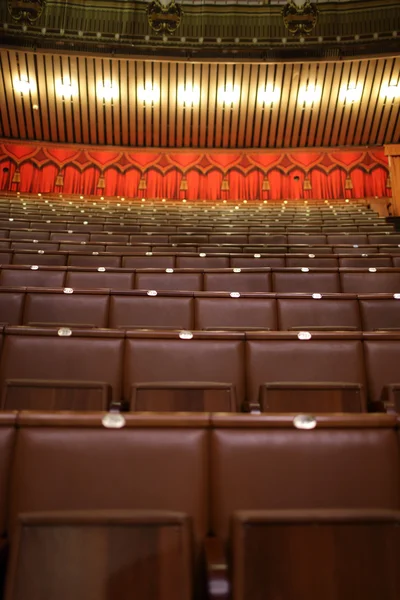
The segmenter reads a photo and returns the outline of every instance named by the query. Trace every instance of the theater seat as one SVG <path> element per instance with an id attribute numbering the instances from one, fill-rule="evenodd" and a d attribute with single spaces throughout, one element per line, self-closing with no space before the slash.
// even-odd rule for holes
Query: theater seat
<path id="1" fill-rule="evenodd" d="M 213 415 L 211 437 L 211 482 L 213 494 L 211 531 L 225 545 L 230 538 L 230 520 L 238 511 L 340 509 L 371 509 L 398 510 L 400 505 L 400 461 L 395 417 L 386 415 L 319 415 L 314 418 L 302 417 L 295 419 L 292 415 Z M 306 569 L 303 573 L 308 581 L 312 574 Z M 301 559 L 302 551 L 293 553 Z M 297 595 L 289 595 L 290 600 Z"/>
<path id="2" fill-rule="evenodd" d="M 274 292 L 281 293 L 338 293 L 341 291 L 338 271 L 337 269 L 323 269 L 304 267 L 301 268 L 273 269 L 272 276 L 272 288 Z"/>
<path id="3" fill-rule="evenodd" d="M 340 268 L 340 279 L 343 293 L 369 294 L 374 293 L 400 293 L 400 269 L 393 268 L 389 269 L 385 268 L 371 268 L 365 269 L 354 269 Z"/>
<path id="4" fill-rule="evenodd" d="M 15 448 L 13 476 L 11 482 L 8 532 L 14 532 L 21 514 L 54 511 L 134 511 L 144 515 L 154 511 L 160 514 L 182 513 L 189 518 L 192 543 L 190 547 L 195 589 L 200 590 L 202 573 L 202 545 L 209 524 L 208 487 L 209 472 L 208 417 L 204 415 L 125 415 L 122 428 L 108 427 L 108 415 L 101 413 L 80 414 L 72 413 L 22 413 L 19 417 L 19 426 Z M 144 570 L 157 541 L 165 537 L 152 536 L 148 530 L 141 533 L 138 554 L 143 557 L 141 566 Z M 175 567 L 166 565 L 164 559 L 160 564 L 164 567 L 163 586 L 170 580 L 176 586 Z M 125 585 L 130 581 L 125 569 L 115 569 L 114 577 Z M 155 579 L 147 580 L 152 593 L 151 600 L 161 592 Z M 108 546 L 97 542 L 89 548 L 96 557 Z M 166 560 L 169 556 L 169 532 L 165 531 L 166 536 L 162 554 Z M 127 541 L 123 551 L 126 557 L 131 555 L 131 543 Z M 116 552 L 116 561 L 122 555 L 108 545 L 110 557 Z M 176 521 L 175 534 L 179 540 L 181 525 Z M 140 590 L 133 597 L 142 598 L 146 590 Z M 86 567 L 87 561 L 83 558 L 78 561 Z M 176 597 L 172 595 L 160 597 L 172 600 Z M 85 552 L 85 544 L 80 544 L 81 551 Z M 181 599 L 192 598 L 189 593 Z M 39 569 L 39 564 L 35 561 L 33 565 Z M 28 598 L 35 598 L 30 591 Z M 60 597 L 54 594 L 50 600 Z M 102 595 L 95 595 L 96 600 Z"/>
<path id="5" fill-rule="evenodd" d="M 14 288 L 0 287 L 0 325 L 18 325 L 22 324 L 22 319 L 25 296 L 25 290 L 18 287 Z"/>
<path id="6" fill-rule="evenodd" d="M 365 362 L 368 380 L 368 388 L 370 401 L 383 406 L 388 410 L 394 410 L 400 413 L 400 373 L 399 369 L 400 359 L 400 333 L 377 333 L 364 333 L 364 344 Z"/>
<path id="7" fill-rule="evenodd" d="M 46 600 L 86 600 L 105 597 L 110 600 L 130 600 L 135 597 L 144 600 L 154 600 L 155 589 L 160 600 L 186 600 L 192 597 L 192 533 L 188 516 L 181 513 L 144 511 L 76 511 L 20 514 L 8 575 L 6 595 L 7 600 L 37 599 Z"/>
<path id="8" fill-rule="evenodd" d="M 193 325 L 193 295 L 189 292 L 158 292 L 154 290 L 146 291 L 134 290 L 136 291 L 116 292 L 110 296 L 109 326 L 113 328 L 141 328 L 152 329 L 156 328 L 173 329 L 191 329 Z"/>
<path id="9" fill-rule="evenodd" d="M 323 330 L 329 331 L 330 330 L 342 331 L 351 330 L 361 330 L 361 323 L 360 319 L 357 299 L 356 295 L 346 294 L 279 294 L 277 297 L 277 305 L 279 329 L 284 330 L 304 330 L 308 331 Z"/>
<path id="10" fill-rule="evenodd" d="M 250 410 L 256 410 L 259 402 L 261 412 L 362 412 L 366 411 L 365 375 L 361 334 L 340 332 L 336 333 L 309 332 L 304 331 L 297 334 L 284 332 L 258 333 L 249 332 L 246 337 L 246 355 L 247 399 Z"/>
<path id="11" fill-rule="evenodd" d="M 0 379 L 2 398 L 1 403 L 2 409 L 65 410 L 105 410 L 111 402 L 120 402 L 121 368 L 123 357 L 123 333 L 116 330 L 98 330 L 90 329 L 7 327 L 5 336 L 0 371 Z"/>
<path id="12" fill-rule="evenodd" d="M 135 288 L 143 290 L 170 291 L 198 291 L 202 290 L 203 282 L 203 274 L 201 270 L 181 269 L 156 269 L 152 270 L 137 270 L 135 280 Z"/>
<path id="13" fill-rule="evenodd" d="M 255 329 L 260 330 L 277 330 L 276 303 L 275 294 L 255 294 L 219 292 L 195 293 L 195 329 L 204 330 L 226 330 L 247 331 Z"/>
<path id="14" fill-rule="evenodd" d="M 16 414 L 11 412 L 0 412 L 0 487 L 1 491 L 0 498 L 0 595 L 3 588 L 5 573 L 6 561 L 8 550 L 8 544 L 6 535 L 8 504 L 8 497 L 11 474 L 11 469 L 16 430 L 15 431 Z"/>
<path id="15" fill-rule="evenodd" d="M 217 332 L 212 333 L 183 331 L 179 332 L 155 332 L 127 331 L 126 338 L 124 373 L 124 399 L 133 408 L 142 410 L 163 411 L 179 410 L 194 411 L 224 411 L 241 410 L 244 399 L 244 335 L 239 333 Z M 157 393 L 152 394 L 150 384 L 156 384 Z"/>
<path id="16" fill-rule="evenodd" d="M 77 291 L 72 288 L 57 289 L 29 290 L 26 296 L 23 318 L 23 325 L 42 326 L 95 327 L 108 327 L 108 313 L 109 297 L 107 293 L 95 290 L 83 290 Z"/>
<path id="17" fill-rule="evenodd" d="M 233 581 L 231 586 L 235 591 L 235 600 L 246 600 L 257 598 L 295 598 L 299 600 L 319 600 L 323 598 L 334 598 L 338 600 L 352 600 L 357 597 L 366 600 L 396 600 L 400 594 L 400 573 L 395 566 L 400 552 L 400 513 L 395 511 L 359 510 L 278 510 L 274 511 L 241 511 L 234 514 L 232 525 L 232 543 L 231 548 Z"/>
<path id="18" fill-rule="evenodd" d="M 204 291 L 215 291 L 242 292 L 248 293 L 255 292 L 271 292 L 271 274 L 269 268 L 253 269 L 246 269 L 234 268 L 232 269 L 222 269 L 216 270 L 208 269 L 204 274 Z"/>

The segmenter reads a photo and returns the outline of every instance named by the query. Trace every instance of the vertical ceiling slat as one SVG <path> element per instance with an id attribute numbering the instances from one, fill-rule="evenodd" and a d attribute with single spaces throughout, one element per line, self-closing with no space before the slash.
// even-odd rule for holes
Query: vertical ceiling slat
<path id="1" fill-rule="evenodd" d="M 385 99 L 379 94 L 379 103 L 382 108 L 381 118 L 378 129 L 376 143 L 380 145 L 384 143 L 384 134 L 385 134 L 389 118 L 392 112 L 392 102 Z M 381 85 L 387 85 L 392 83 L 393 74 L 397 84 L 399 72 L 394 70 L 395 63 L 395 59 L 388 59 L 384 78 Z"/>
<path id="2" fill-rule="evenodd" d="M 238 103 L 236 110 L 232 111 L 231 119 L 230 132 L 230 140 L 228 144 L 230 148 L 236 148 L 237 142 L 238 128 L 240 113 L 240 103 Z M 243 64 L 237 64 L 235 70 L 234 82 L 233 83 L 241 88 L 243 69 Z"/>
<path id="3" fill-rule="evenodd" d="M 175 135 L 176 119 L 176 99 L 177 77 L 177 67 L 176 63 L 171 63 L 170 67 L 169 88 L 169 105 L 170 109 L 169 116 L 168 147 L 175 147 L 176 141 Z"/>
<path id="4" fill-rule="evenodd" d="M 292 145 L 297 145 L 304 148 L 307 144 L 309 122 L 313 116 L 315 118 L 319 111 L 321 99 L 319 98 L 314 104 L 311 110 L 305 110 L 303 114 L 303 119 L 296 119 L 296 123 L 298 123 L 298 127 L 295 131 Z M 316 66 L 316 63 L 311 63 L 309 67 L 308 76 L 309 85 L 316 88 L 319 92 L 323 89 L 318 87 L 318 78 Z"/>
<path id="5" fill-rule="evenodd" d="M 103 109 L 104 137 L 105 143 L 109 145 L 113 144 L 113 123 L 112 114 L 114 105 L 118 106 L 121 100 L 120 95 L 120 90 L 118 90 L 118 97 L 110 99 L 103 99 L 102 103 Z M 111 62 L 108 58 L 102 61 L 102 68 L 104 80 L 104 84 L 118 85 L 118 78 L 115 83 L 112 77 Z"/>
<path id="6" fill-rule="evenodd" d="M 121 119 L 121 109 L 122 105 L 126 104 L 126 95 L 122 95 L 122 84 L 120 76 L 120 61 L 116 59 L 111 59 L 111 78 L 114 85 L 118 86 L 119 94 L 117 100 L 113 102 L 110 112 L 113 143 L 120 146 L 122 142 Z"/>
<path id="7" fill-rule="evenodd" d="M 284 65 L 278 64 L 275 71 L 273 65 L 269 65 L 268 70 L 268 78 L 267 82 L 271 89 L 275 90 L 275 87 L 279 92 L 280 96 L 278 101 L 273 103 L 267 111 L 264 110 L 264 116 L 263 131 L 261 141 L 261 146 L 263 149 L 267 143 L 269 147 L 277 147 L 277 133 L 279 121 L 280 109 L 282 102 L 284 69 Z"/>
<path id="8" fill-rule="evenodd" d="M 400 139 L 399 130 L 400 126 L 400 122 L 399 109 L 400 99 L 386 99 L 386 101 L 392 105 L 392 109 L 390 118 L 388 126 L 388 131 L 385 142 L 390 143 Z M 400 83 L 400 58 L 396 57 L 394 65 L 393 72 L 394 77 L 393 78 L 395 83 Z M 396 134 L 396 124 L 397 126 L 397 137 Z"/>
<path id="9" fill-rule="evenodd" d="M 129 137 L 128 144 L 132 146 L 138 145 L 137 128 L 137 123 L 138 105 L 139 101 L 137 93 L 136 82 L 137 73 L 136 70 L 137 65 L 135 61 L 127 61 L 126 86 L 127 94 L 126 96 L 128 105 L 125 110 L 125 113 L 129 115 Z M 128 130 L 128 126 L 123 122 L 123 130 Z"/>
<path id="10" fill-rule="evenodd" d="M 61 73 L 61 61 L 63 57 L 56 54 L 53 58 L 53 92 L 56 106 L 57 116 L 57 125 L 58 131 L 59 141 L 64 142 L 66 141 L 65 127 L 66 123 L 64 110 L 65 100 L 60 99 L 57 92 L 56 87 L 62 80 Z M 67 98 L 66 103 L 70 102 L 70 98 Z"/>
<path id="11" fill-rule="evenodd" d="M 44 141 L 50 141 L 50 118 L 48 108 L 48 103 L 47 88 L 45 80 L 45 72 L 44 55 L 37 54 L 37 67 L 38 77 L 40 84 L 38 87 L 38 112 L 40 116 L 42 128 L 43 136 Z"/>
<path id="12" fill-rule="evenodd" d="M 64 104 L 64 119 L 66 134 L 66 141 L 73 144 L 74 140 L 72 110 L 72 106 L 74 101 L 74 97 L 67 96 L 63 99 L 58 95 L 56 90 L 57 100 L 57 105 L 61 107 L 61 109 Z M 67 55 L 61 56 L 61 62 L 62 72 L 65 82 L 65 77 L 67 76 L 69 81 L 73 82 L 72 73 L 70 74 L 69 60 Z"/>
<path id="13" fill-rule="evenodd" d="M 96 84 L 94 66 L 94 59 L 88 56 L 86 65 L 87 71 L 88 104 L 89 115 L 90 129 L 90 143 L 95 144 L 99 143 L 97 129 L 96 125 L 97 117 L 97 109 L 96 105 L 97 101 L 96 90 Z"/>
<path id="14" fill-rule="evenodd" d="M 296 64 L 291 67 L 291 73 L 288 72 L 288 77 L 290 74 L 289 95 L 287 105 L 286 119 L 284 125 L 285 131 L 283 145 L 285 147 L 290 147 L 292 143 L 292 137 L 294 121 L 302 117 L 302 105 L 299 104 L 298 97 L 300 86 L 305 84 L 304 73 L 307 73 L 308 65 L 305 65 L 304 70 L 301 69 L 301 65 Z M 299 80 L 303 77 L 302 81 Z"/>
<path id="15" fill-rule="evenodd" d="M 208 98 L 208 106 L 204 105 L 205 110 L 207 119 L 205 124 L 206 132 L 206 141 L 205 146 L 211 149 L 214 145 L 214 128 L 216 108 L 216 102 L 218 102 L 217 95 L 217 65 L 213 64 L 209 64 L 209 75 Z"/>
<path id="16" fill-rule="evenodd" d="M 169 79 L 168 75 L 169 65 L 166 61 L 161 64 L 161 91 L 160 95 L 161 115 L 161 147 L 167 147 L 168 133 L 169 109 Z"/>
<path id="17" fill-rule="evenodd" d="M 254 123 L 254 115 L 256 107 L 257 95 L 258 69 L 257 65 L 252 65 L 251 68 L 249 85 L 247 117 L 246 130 L 245 146 L 250 147 L 253 145 Z"/>
<path id="18" fill-rule="evenodd" d="M 128 99 L 128 88 L 127 81 L 128 61 L 123 59 L 119 60 L 120 76 L 120 98 L 118 114 L 118 128 L 121 130 L 119 135 L 122 145 L 126 146 L 129 145 L 129 137 L 128 114 L 128 108 L 129 104 Z M 116 113 L 115 113 L 114 122 L 116 118 Z"/>
<path id="19" fill-rule="evenodd" d="M 178 71 L 175 91 L 176 103 L 176 138 L 175 145 L 179 147 L 183 147 L 183 127 L 184 113 L 187 111 L 183 109 L 183 105 L 178 96 L 181 89 L 185 87 L 184 83 L 185 77 L 185 64 L 180 62 L 177 66 Z"/>
<path id="20" fill-rule="evenodd" d="M 380 95 L 381 84 L 388 82 L 391 74 L 392 59 L 385 61 L 385 65 L 381 80 L 378 82 L 375 78 L 376 94 L 376 108 L 370 134 L 369 142 L 373 144 L 377 143 L 378 132 L 384 112 L 386 111 L 384 104 Z"/>
<path id="21" fill-rule="evenodd" d="M 360 105 L 359 116 L 356 128 L 353 137 L 354 142 L 352 143 L 359 145 L 361 142 L 361 137 L 365 127 L 370 101 L 371 93 L 375 70 L 377 65 L 377 60 L 369 60 L 366 66 L 366 70 L 362 101 L 361 101 Z"/>
<path id="22" fill-rule="evenodd" d="M 88 108 L 89 103 L 88 96 L 88 78 L 86 75 L 86 69 L 87 65 L 86 58 L 79 55 L 77 63 L 78 83 L 78 88 L 79 88 L 77 100 L 80 105 L 80 116 L 82 128 L 82 142 L 86 144 L 90 143 L 89 126 L 89 112 Z"/>
<path id="23" fill-rule="evenodd" d="M 209 102 L 210 89 L 208 84 L 210 76 L 210 65 L 206 62 L 202 67 L 202 79 L 201 77 L 202 84 L 200 90 L 200 115 L 199 138 L 199 146 L 203 148 L 206 147 L 208 138 L 208 100 Z"/>
<path id="24" fill-rule="evenodd" d="M 250 76 L 250 65 L 248 64 L 243 65 L 242 78 L 242 83 L 240 95 L 240 103 L 236 110 L 240 111 L 239 114 L 239 130 L 238 134 L 237 143 L 238 147 L 245 147 L 245 132 L 247 112 L 248 94 L 249 90 L 248 88 L 248 84 Z"/>
<path id="25" fill-rule="evenodd" d="M 144 62 L 139 60 L 136 64 L 136 75 L 138 95 L 137 98 L 137 144 L 139 146 L 144 146 L 145 142 L 144 135 L 144 129 L 145 111 L 148 112 L 151 108 L 151 103 L 146 103 L 146 108 L 145 107 L 145 103 L 139 97 L 139 90 L 141 90 L 145 87 L 144 66 Z M 150 104 L 150 108 L 147 108 L 147 104 Z M 147 119 L 147 113 L 146 116 Z"/>
<path id="26" fill-rule="evenodd" d="M 156 147 L 160 147 L 160 99 L 154 104 L 153 113 L 153 117 L 152 132 L 153 136 L 152 141 L 152 145 Z M 161 88 L 165 85 L 161 77 L 161 70 L 159 62 L 154 62 L 154 85 L 158 87 L 161 92 Z M 160 94 L 161 99 L 161 93 Z"/>
<path id="27" fill-rule="evenodd" d="M 70 56 L 70 63 L 71 81 L 77 90 L 75 94 L 72 99 L 71 106 L 71 110 L 73 114 L 73 119 L 74 133 L 72 137 L 76 143 L 82 143 L 82 123 L 81 112 L 83 104 L 79 83 L 78 70 L 78 56 Z"/>
<path id="28" fill-rule="evenodd" d="M 10 59 L 11 73 L 9 79 L 10 84 L 9 88 L 10 94 L 14 96 L 15 112 L 18 129 L 18 137 L 26 138 L 26 131 L 23 113 L 22 104 L 22 98 L 23 94 L 13 89 L 13 80 L 19 78 L 19 73 L 17 63 L 17 53 L 12 50 L 9 54 Z M 20 75 L 22 77 L 27 76 L 26 70 L 24 64 L 21 64 L 20 67 L 21 68 Z"/>
<path id="29" fill-rule="evenodd" d="M 315 138 L 317 126 L 320 116 L 324 109 L 323 107 L 326 100 L 326 90 L 327 64 L 322 62 L 319 66 L 316 82 L 317 88 L 322 90 L 322 94 L 319 103 L 319 110 L 312 111 L 312 115 L 311 115 L 307 130 L 303 128 L 300 144 L 303 147 L 315 145 Z"/>
<path id="30" fill-rule="evenodd" d="M 103 72 L 104 61 L 101 59 L 96 57 L 94 60 L 94 73 L 95 91 L 97 118 L 97 128 L 98 144 L 103 145 L 105 144 L 105 125 L 104 112 L 110 101 L 103 99 L 100 89 L 103 84 Z M 104 80 L 109 80 L 108 66 L 106 64 L 106 74 L 105 72 Z"/>
<path id="31" fill-rule="evenodd" d="M 342 86 L 347 86 L 349 80 L 351 63 L 345 62 L 343 65 L 341 76 L 339 83 L 336 89 L 336 96 L 337 98 L 335 115 L 331 137 L 330 142 L 331 145 L 337 145 L 342 124 L 343 116 L 346 110 L 348 111 L 348 107 L 349 106 L 345 107 L 343 102 L 340 98 L 340 91 L 342 88 Z"/>
<path id="32" fill-rule="evenodd" d="M 225 116 L 229 120 L 232 111 L 238 110 L 238 102 L 231 103 L 221 102 L 220 91 L 221 90 L 225 89 L 230 90 L 233 84 L 233 74 L 231 65 L 218 64 L 217 69 L 217 99 L 215 111 L 215 128 L 214 145 L 216 148 L 220 148 L 222 143 L 222 128 L 225 120 Z"/>
<path id="33" fill-rule="evenodd" d="M 370 97 L 370 99 L 367 116 L 363 133 L 362 138 L 362 145 L 366 145 L 372 137 L 371 134 L 373 123 L 376 117 L 376 113 L 377 105 L 379 101 L 379 97 L 381 82 L 384 70 L 385 61 L 378 61 L 377 67 L 375 71 Z"/>
<path id="34" fill-rule="evenodd" d="M 264 64 L 258 66 L 258 81 L 257 88 L 255 91 L 255 100 L 256 104 L 254 122 L 253 141 L 254 147 L 260 147 L 261 126 L 263 111 L 263 104 L 260 100 L 259 95 L 259 89 L 264 90 L 266 86 L 267 66 Z M 268 105 L 268 113 L 270 108 Z M 264 109 L 264 116 L 265 114 L 265 107 Z"/>
<path id="35" fill-rule="evenodd" d="M 198 102 L 194 104 L 192 112 L 192 129 L 191 144 L 194 148 L 199 145 L 199 118 L 200 113 L 201 97 L 200 97 Z M 201 93 L 201 64 L 195 63 L 192 68 L 193 70 L 193 88 Z"/>
<path id="36" fill-rule="evenodd" d="M 33 53 L 28 53 L 27 58 L 29 78 L 33 78 L 36 82 L 35 87 L 31 90 L 30 97 L 28 100 L 26 109 L 31 116 L 32 126 L 32 139 L 41 140 L 43 139 L 42 129 L 41 124 L 39 101 L 39 85 L 37 73 L 36 71 L 35 56 Z M 37 105 L 39 108 L 38 110 L 33 110 L 33 105 Z"/>
<path id="37" fill-rule="evenodd" d="M 46 84 L 48 103 L 49 112 L 50 118 L 50 131 L 51 141 L 56 142 L 59 140 L 58 132 L 57 115 L 56 102 L 54 86 L 54 82 L 52 60 L 52 56 L 47 54 L 46 53 L 45 60 L 44 69 Z"/>
<path id="38" fill-rule="evenodd" d="M 2 123 L 3 129 L 3 134 L 7 137 L 11 137 L 12 135 L 9 110 L 7 104 L 5 89 L 5 82 L 3 77 L 4 71 L 2 62 L 4 58 L 3 53 L 0 59 L 0 66 L 3 68 L 0 68 L 0 119 Z"/>

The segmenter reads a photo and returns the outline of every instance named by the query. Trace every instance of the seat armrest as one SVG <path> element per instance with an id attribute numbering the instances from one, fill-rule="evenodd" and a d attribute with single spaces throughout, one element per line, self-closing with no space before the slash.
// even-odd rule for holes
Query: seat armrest
<path id="1" fill-rule="evenodd" d="M 242 407 L 243 408 L 243 412 L 247 413 L 256 414 L 260 414 L 261 412 L 261 406 L 259 402 L 255 401 L 244 401 Z"/>
<path id="2" fill-rule="evenodd" d="M 205 539 L 205 554 L 206 566 L 207 588 L 207 594 L 208 600 L 228 600 L 230 597 L 230 583 L 228 573 L 228 566 L 225 551 L 221 540 L 214 537 L 210 537 Z"/>

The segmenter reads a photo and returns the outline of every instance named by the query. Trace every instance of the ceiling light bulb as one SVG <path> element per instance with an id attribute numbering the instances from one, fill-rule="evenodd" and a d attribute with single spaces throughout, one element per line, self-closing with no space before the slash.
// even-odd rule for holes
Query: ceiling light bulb
<path id="1" fill-rule="evenodd" d="M 70 81 L 69 77 L 65 77 L 63 80 L 59 80 L 56 84 L 56 91 L 60 96 L 69 97 L 74 96 L 77 92 L 78 91 L 77 84 Z"/>
<path id="2" fill-rule="evenodd" d="M 321 87 L 317 86 L 310 85 L 300 90 L 299 95 L 299 102 L 304 103 L 311 104 L 319 100 L 321 96 Z"/>
<path id="3" fill-rule="evenodd" d="M 22 93 L 27 93 L 32 90 L 34 89 L 34 84 L 28 80 L 28 78 L 22 75 L 21 79 L 16 78 L 15 80 L 14 78 L 14 89 L 19 92 Z"/>
<path id="4" fill-rule="evenodd" d="M 380 94 L 382 98 L 394 99 L 395 98 L 400 97 L 400 84 L 386 84 L 388 85 L 383 85 L 381 88 Z"/>
<path id="5" fill-rule="evenodd" d="M 118 97 L 119 95 L 119 91 L 117 86 L 112 84 L 111 81 L 105 81 L 104 83 L 102 82 L 98 82 L 97 87 L 97 94 L 101 97 L 106 100 L 110 100 Z"/>
<path id="6" fill-rule="evenodd" d="M 221 88 L 219 91 L 219 97 L 221 101 L 228 104 L 232 104 L 240 99 L 240 90 L 239 86 L 231 86 L 233 87 L 228 88 L 230 87 Z"/>
<path id="7" fill-rule="evenodd" d="M 363 93 L 363 89 L 362 85 L 358 84 L 359 85 L 353 84 L 349 84 L 347 87 L 345 86 L 341 88 L 340 95 L 340 101 L 355 102 L 361 99 Z"/>
<path id="8" fill-rule="evenodd" d="M 264 103 L 267 104 L 271 104 L 275 102 L 279 101 L 280 95 L 280 91 L 277 87 L 273 88 L 272 85 L 267 85 L 265 89 L 261 88 L 259 88 L 258 95 L 259 100 Z"/>
<path id="9" fill-rule="evenodd" d="M 200 91 L 198 87 L 181 87 L 178 91 L 178 98 L 182 103 L 187 104 L 197 104 L 200 99 Z"/>
<path id="10" fill-rule="evenodd" d="M 160 95 L 160 91 L 158 87 L 153 87 L 150 85 L 146 85 L 146 87 L 139 89 L 138 92 L 139 99 L 143 101 L 144 102 L 155 102 L 159 100 Z"/>

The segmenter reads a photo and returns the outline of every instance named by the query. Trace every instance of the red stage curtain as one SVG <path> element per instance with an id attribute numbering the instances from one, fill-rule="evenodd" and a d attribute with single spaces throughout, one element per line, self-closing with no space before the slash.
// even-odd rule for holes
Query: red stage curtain
<path id="1" fill-rule="evenodd" d="M 101 173 L 98 167 L 91 166 L 81 171 L 72 164 L 60 169 L 63 176 L 63 186 L 54 186 L 59 170 L 54 164 L 48 163 L 40 168 L 31 162 L 24 162 L 20 167 L 21 181 L 19 185 L 11 183 L 16 169 L 15 162 L 5 158 L 0 164 L 0 189 L 33 193 L 44 192 L 91 195 L 98 195 L 173 199 L 178 198 L 214 200 L 224 199 L 235 200 L 266 200 L 303 199 L 358 198 L 391 196 L 391 190 L 386 188 L 388 174 L 386 168 L 378 166 L 369 173 L 360 168 L 351 169 L 350 176 L 353 186 L 351 190 L 345 188 L 346 170 L 339 166 L 327 174 L 316 166 L 309 172 L 308 176 L 312 186 L 312 190 L 304 190 L 305 171 L 299 168 L 292 169 L 288 174 L 274 167 L 268 174 L 270 191 L 261 190 L 265 174 L 256 168 L 245 174 L 234 167 L 226 175 L 230 190 L 222 190 L 221 187 L 224 176 L 222 170 L 213 167 L 206 175 L 193 167 L 185 174 L 188 190 L 180 190 L 183 174 L 178 168 L 170 169 L 164 174 L 156 168 L 149 168 L 144 176 L 148 187 L 142 191 L 138 189 L 141 173 L 137 168 L 131 168 L 123 174 L 117 168 L 109 168 L 104 171 L 105 189 L 97 187 Z"/>

